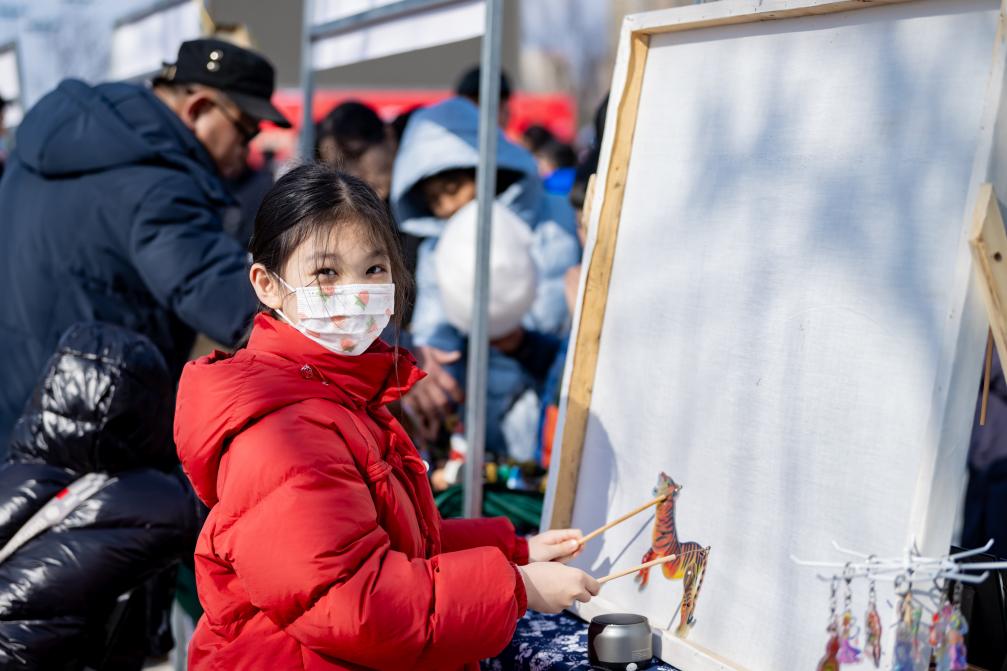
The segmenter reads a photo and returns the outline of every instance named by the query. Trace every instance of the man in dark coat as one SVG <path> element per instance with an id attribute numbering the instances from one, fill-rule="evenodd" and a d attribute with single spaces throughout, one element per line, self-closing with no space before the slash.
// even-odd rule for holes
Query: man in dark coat
<path id="1" fill-rule="evenodd" d="M 257 54 L 217 40 L 195 40 L 182 44 L 176 63 L 166 67 L 150 88 L 122 82 L 91 86 L 75 80 L 63 81 L 23 118 L 0 188 L 0 281 L 6 302 L 0 314 L 0 451 L 61 333 L 75 322 L 96 320 L 117 324 L 148 336 L 160 350 L 174 375 L 180 373 L 198 330 L 223 344 L 235 344 L 249 325 L 257 304 L 247 277 L 247 255 L 240 245 L 222 231 L 221 212 L 233 203 L 220 179 L 239 175 L 247 155 L 247 145 L 264 119 L 289 127 L 283 115 L 269 102 L 274 86 L 273 66 Z"/>
<path id="2" fill-rule="evenodd" d="M 158 595 L 171 594 L 155 583 L 167 570 L 191 554 L 200 523 L 195 498 L 179 472 L 171 438 L 174 382 L 160 353 L 147 338 L 115 326 L 93 323 L 73 325 L 60 342 L 12 436 L 10 462 L 0 468 L 0 669 L 139 669 L 151 651 L 147 631 L 162 615 L 156 606 Z M 85 495 L 79 487 L 93 480 Z"/>

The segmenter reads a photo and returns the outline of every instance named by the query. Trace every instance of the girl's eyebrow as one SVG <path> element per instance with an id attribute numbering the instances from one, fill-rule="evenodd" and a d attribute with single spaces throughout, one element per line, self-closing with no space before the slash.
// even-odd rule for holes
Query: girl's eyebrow
<path id="1" fill-rule="evenodd" d="M 321 251 L 323 252 L 316 252 L 309 257 L 309 262 L 316 263 L 330 260 L 339 261 L 340 257 L 333 252 Z"/>
<path id="2" fill-rule="evenodd" d="M 314 263 L 329 261 L 341 262 L 341 257 L 334 252 L 328 251 L 320 251 L 313 254 L 308 258 L 309 262 Z M 378 249 L 374 249 L 368 253 L 365 259 L 368 261 L 384 259 L 388 258 L 388 254 Z"/>

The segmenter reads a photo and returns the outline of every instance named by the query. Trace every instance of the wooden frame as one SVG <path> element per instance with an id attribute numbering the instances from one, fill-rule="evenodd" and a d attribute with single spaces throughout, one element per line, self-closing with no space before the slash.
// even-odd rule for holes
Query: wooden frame
<path id="1" fill-rule="evenodd" d="M 596 194 L 602 191 L 600 223 L 588 222 L 591 228 L 597 231 L 588 271 L 582 281 L 592 295 L 599 293 L 599 300 L 581 311 L 576 337 L 570 386 L 570 395 L 567 400 L 558 474 L 559 480 L 553 487 L 556 493 L 550 527 L 557 528 L 569 527 L 579 471 L 580 457 L 585 434 L 609 283 L 615 251 L 615 246 L 626 179 L 649 40 L 649 36 L 633 34 L 629 60 L 630 76 L 616 113 L 625 116 L 626 122 L 618 129 L 608 175 L 601 190 L 595 185 Z M 581 295 L 587 295 L 582 285 Z"/>
<path id="2" fill-rule="evenodd" d="M 989 317 L 991 331 L 1001 360 L 1006 360 L 1007 348 L 1007 234 L 997 198 L 992 184 L 986 183 L 982 185 L 976 207 L 970 239 L 970 243 L 979 276 L 980 288 Z"/>
<path id="3" fill-rule="evenodd" d="M 597 185 L 590 224 L 588 248 L 585 254 L 588 269 L 581 280 L 580 301 L 571 338 L 575 345 L 568 361 L 568 391 L 558 429 L 561 433 L 559 458 L 549 483 L 550 494 L 543 516 L 543 527 L 562 528 L 570 525 L 592 392 L 617 236 L 643 78 L 651 35 L 721 26 L 851 11 L 872 7 L 906 3 L 914 0 L 724 0 L 720 2 L 626 16 L 623 24 L 612 94 L 609 105 Z M 1002 58 L 994 63 L 994 75 L 1003 70 Z"/>
<path id="4" fill-rule="evenodd" d="M 623 24 L 597 178 L 597 190 L 590 204 L 589 234 L 566 375 L 557 439 L 542 527 L 563 528 L 571 525 L 589 417 L 625 191 L 651 37 L 660 34 L 723 26 L 821 15 L 915 2 L 921 0 L 726 0 L 719 2 L 627 16 Z M 1007 110 L 1002 106 L 1005 52 L 1004 27 L 1005 2 L 1001 2 L 1000 20 L 983 110 L 983 123 L 972 165 L 954 276 L 949 278 L 957 304 L 966 306 L 964 312 L 953 316 L 944 327 L 938 371 L 951 383 L 934 388 L 928 429 L 939 439 L 925 450 L 911 509 L 911 528 L 917 532 L 905 542 L 935 549 L 944 541 L 947 514 L 928 505 L 931 492 L 941 493 L 941 499 L 957 499 L 956 495 L 943 496 L 955 484 L 940 480 L 941 470 L 964 462 L 964 446 L 958 444 L 964 420 L 970 424 L 981 361 L 972 355 L 981 352 L 986 333 L 985 314 L 980 307 L 974 266 L 967 251 L 969 231 L 975 213 L 996 209 L 997 199 L 979 188 L 991 180 L 1002 193 L 1007 184 L 1007 168 L 996 159 L 994 148 L 1007 142 Z M 676 660 L 691 660 L 685 669 L 728 669 L 739 668 L 696 645 L 659 634 L 662 644 L 676 648 Z M 587 617 L 602 610 L 590 604 L 578 610 Z M 1007 340 L 1007 323 L 1003 324 L 997 345 Z"/>

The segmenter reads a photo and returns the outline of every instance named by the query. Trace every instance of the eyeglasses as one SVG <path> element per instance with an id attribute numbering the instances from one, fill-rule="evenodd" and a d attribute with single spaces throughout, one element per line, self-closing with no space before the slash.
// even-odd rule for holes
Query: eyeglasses
<path id="1" fill-rule="evenodd" d="M 260 129 L 257 123 L 254 128 L 250 129 L 246 124 L 242 123 L 241 119 L 234 116 L 221 101 L 215 101 L 215 104 L 229 121 L 242 138 L 242 144 L 247 145 L 259 134 Z"/>

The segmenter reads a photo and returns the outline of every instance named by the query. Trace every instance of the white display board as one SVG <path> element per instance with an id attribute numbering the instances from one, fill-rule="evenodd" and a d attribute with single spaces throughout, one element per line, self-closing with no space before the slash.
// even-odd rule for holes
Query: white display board
<path id="1" fill-rule="evenodd" d="M 23 109 L 21 103 L 22 95 L 16 45 L 12 44 L 0 47 L 0 97 L 7 101 L 4 111 L 4 125 L 8 128 L 17 127 L 23 115 Z"/>
<path id="2" fill-rule="evenodd" d="M 183 0 L 176 3 L 164 3 L 164 7 L 155 7 L 155 11 L 144 13 L 134 20 L 128 19 L 117 24 L 113 33 L 110 69 L 110 80 L 128 80 L 151 76 L 162 68 L 163 63 L 174 63 L 180 45 L 185 41 L 201 37 L 200 3 L 195 0 Z"/>
<path id="3" fill-rule="evenodd" d="M 675 503 L 676 538 L 712 547 L 688 638 L 675 636 L 683 581 L 667 579 L 655 568 L 644 591 L 631 577 L 612 582 L 580 613 L 641 612 L 658 628 L 661 657 L 683 669 L 814 669 L 825 648 L 829 588 L 809 569 L 795 566 L 789 555 L 837 560 L 830 542 L 896 557 L 915 540 L 926 555 L 947 553 L 959 500 L 987 329 L 966 238 L 980 184 L 991 180 L 999 194 L 1007 193 L 1007 176 L 1002 172 L 1004 51 L 999 0 L 928 0 L 841 2 L 822 0 L 729 0 L 629 17 L 624 26 L 608 119 L 565 388 L 561 451 L 553 457 L 547 517 L 589 531 L 648 500 L 661 470 L 684 486 Z M 638 564 L 651 546 L 654 518 L 643 514 L 592 541 L 576 564 L 597 576 Z M 892 644 L 891 586 L 879 585 L 887 666 Z M 863 618 L 866 589 L 857 590 L 853 611 Z"/>
<path id="4" fill-rule="evenodd" d="M 315 70 L 321 70 L 479 37 L 483 34 L 485 26 L 485 8 L 483 0 L 466 0 L 428 9 L 420 13 L 377 23 L 349 32 L 321 39 L 312 45 L 312 63 Z M 313 26 L 343 18 L 385 5 L 394 4 L 401 0 L 316 0 L 313 4 Z"/>

